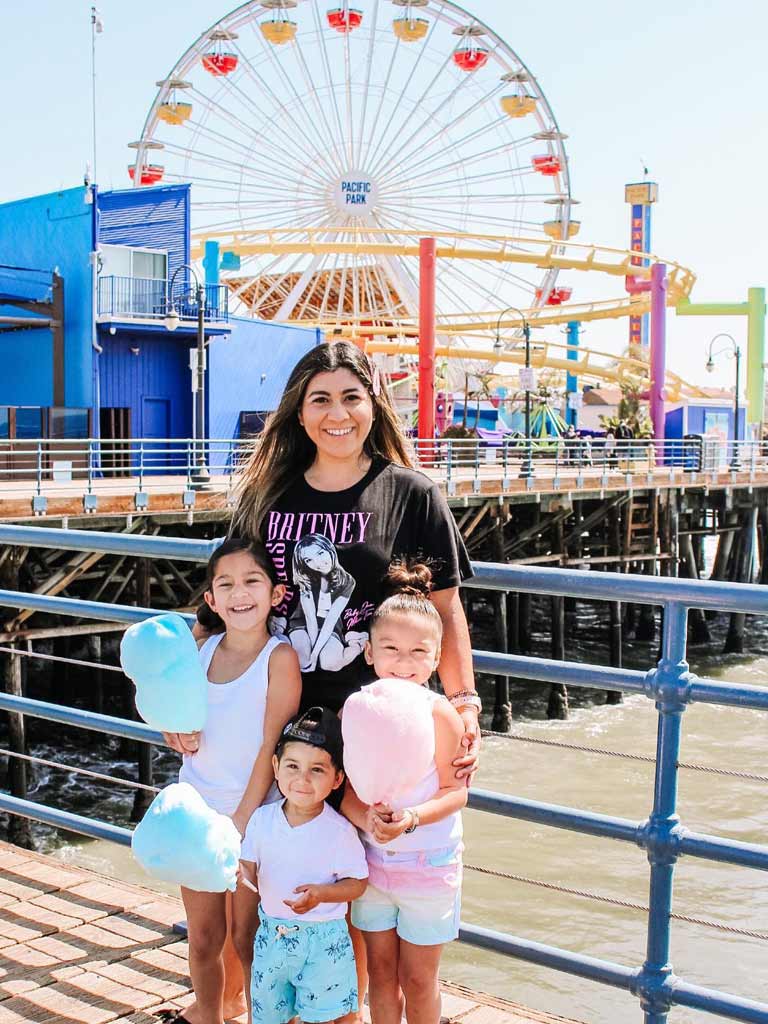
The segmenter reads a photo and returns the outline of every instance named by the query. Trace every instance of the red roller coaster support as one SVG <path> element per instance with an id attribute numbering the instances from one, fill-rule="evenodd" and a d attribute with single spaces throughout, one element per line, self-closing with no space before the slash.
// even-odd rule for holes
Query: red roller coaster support
<path id="1" fill-rule="evenodd" d="M 420 242 L 419 285 L 419 371 L 418 398 L 418 438 L 431 440 L 434 436 L 435 422 L 435 325 L 436 238 L 422 238 Z M 421 453 L 423 463 L 430 460 L 431 444 L 427 453 Z"/>

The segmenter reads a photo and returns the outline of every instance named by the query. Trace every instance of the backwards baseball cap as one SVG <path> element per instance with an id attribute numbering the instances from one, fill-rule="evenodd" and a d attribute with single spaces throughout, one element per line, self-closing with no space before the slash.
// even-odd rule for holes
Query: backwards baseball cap
<path id="1" fill-rule="evenodd" d="M 284 748 L 288 742 L 302 742 L 326 751 L 337 770 L 343 770 L 343 744 L 340 720 L 334 712 L 321 706 L 313 706 L 293 717 L 284 727 L 276 747 L 275 753 L 279 760 Z"/>

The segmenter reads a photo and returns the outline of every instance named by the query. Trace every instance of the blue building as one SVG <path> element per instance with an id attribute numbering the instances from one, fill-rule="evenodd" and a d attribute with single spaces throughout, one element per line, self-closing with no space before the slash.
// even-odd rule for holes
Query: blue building
<path id="1" fill-rule="evenodd" d="M 104 192 L 85 186 L 0 205 L 0 357 L 6 372 L 0 377 L 0 439 L 25 437 L 180 438 L 194 436 L 193 350 L 196 356 L 198 311 L 194 281 L 185 266 L 190 262 L 190 185 L 179 184 Z M 292 366 L 303 353 L 322 340 L 321 332 L 229 316 L 227 288 L 209 273 L 205 284 L 204 327 L 207 350 L 205 435 L 230 439 L 262 421 L 264 414 L 275 407 Z M 172 308 L 178 313 L 178 327 L 170 331 L 167 318 Z"/>

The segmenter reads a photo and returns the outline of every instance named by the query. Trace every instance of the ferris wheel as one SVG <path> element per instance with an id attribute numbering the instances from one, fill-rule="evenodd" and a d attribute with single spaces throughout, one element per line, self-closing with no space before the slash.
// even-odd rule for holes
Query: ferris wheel
<path id="1" fill-rule="evenodd" d="M 199 238 L 218 239 L 239 258 L 225 256 L 225 280 L 239 309 L 265 319 L 377 324 L 416 314 L 418 302 L 418 258 L 374 243 L 395 240 L 405 233 L 465 232 L 472 235 L 479 259 L 441 260 L 437 289 L 438 315 L 515 306 L 525 308 L 568 301 L 570 288 L 556 286 L 557 268 L 537 269 L 535 263 L 501 264 L 483 259 L 483 247 L 498 248 L 498 235 L 525 251 L 527 240 L 567 240 L 576 234 L 563 134 L 536 78 L 514 51 L 487 25 L 449 0 L 354 0 L 251 0 L 221 18 L 190 46 L 159 85 L 128 170 L 136 186 L 190 181 L 192 188 L 192 232 Z M 248 241 L 278 229 L 296 242 L 275 252 L 249 252 Z M 341 244 L 351 239 L 372 245 L 353 251 Z M 320 238 L 325 244 L 321 253 L 310 244 Z"/>

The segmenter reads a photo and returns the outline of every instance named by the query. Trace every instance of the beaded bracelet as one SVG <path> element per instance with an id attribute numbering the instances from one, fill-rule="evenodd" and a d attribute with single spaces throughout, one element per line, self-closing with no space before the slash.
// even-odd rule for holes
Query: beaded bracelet
<path id="1" fill-rule="evenodd" d="M 482 702 L 476 691 L 470 690 L 464 690 L 452 695 L 449 699 L 450 703 L 459 711 L 469 708 L 475 709 L 479 714 L 482 709 Z"/>

